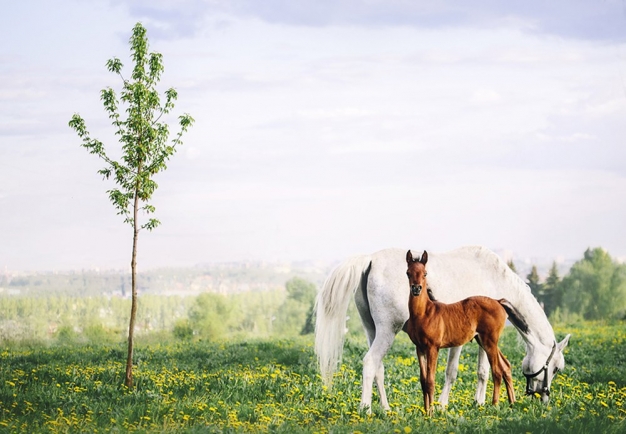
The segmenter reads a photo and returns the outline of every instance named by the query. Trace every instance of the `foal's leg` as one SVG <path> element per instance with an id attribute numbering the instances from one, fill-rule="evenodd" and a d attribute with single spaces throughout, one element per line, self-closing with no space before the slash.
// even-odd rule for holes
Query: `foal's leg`
<path id="1" fill-rule="evenodd" d="M 441 393 L 439 399 L 439 403 L 443 406 L 448 406 L 449 396 L 452 387 L 457 378 L 459 361 L 461 352 L 463 347 L 459 346 L 460 347 L 453 347 L 449 348 L 447 363 L 446 373 L 445 378 L 445 382 Z"/>
<path id="2" fill-rule="evenodd" d="M 479 343 L 478 355 L 477 368 L 477 387 L 475 397 L 476 402 L 480 405 L 483 405 L 485 402 L 487 383 L 490 369 L 489 365 L 489 361 L 487 355 L 485 351 Z"/>
<path id="3" fill-rule="evenodd" d="M 503 374 L 503 378 L 505 385 L 507 393 L 508 399 L 511 404 L 515 402 L 516 399 L 514 390 L 511 369 L 511 365 L 509 361 L 505 358 L 501 351 L 498 351 L 499 355 L 500 363 Z"/>
<path id="4" fill-rule="evenodd" d="M 496 405 L 498 403 L 502 379 L 502 369 L 500 363 L 500 353 L 497 346 L 498 336 L 494 336 L 491 334 L 482 333 L 479 337 L 478 342 L 486 353 L 491 367 L 492 375 L 494 386 L 492 404 Z"/>
<path id="5" fill-rule="evenodd" d="M 426 410 L 428 415 L 432 415 L 433 411 L 433 407 L 435 386 L 435 380 L 437 365 L 438 353 L 439 349 L 435 346 L 427 348 L 426 353 L 427 367 L 426 371 L 427 376 L 425 384 L 426 384 L 426 391 L 428 396 L 429 402 L 429 406 Z"/>
<path id="6" fill-rule="evenodd" d="M 426 413 L 428 414 L 430 406 L 430 401 L 429 396 L 427 392 L 427 361 L 426 354 L 421 352 L 416 347 L 417 356 L 419 364 L 420 372 L 420 384 L 422 389 L 424 404 L 424 408 Z"/>

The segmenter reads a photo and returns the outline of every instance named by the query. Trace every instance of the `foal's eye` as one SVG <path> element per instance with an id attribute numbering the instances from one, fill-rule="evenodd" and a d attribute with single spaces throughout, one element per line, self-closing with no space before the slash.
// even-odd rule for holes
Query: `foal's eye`
<path id="1" fill-rule="evenodd" d="M 427 276 L 427 272 L 425 272 L 424 275 L 425 278 Z"/>

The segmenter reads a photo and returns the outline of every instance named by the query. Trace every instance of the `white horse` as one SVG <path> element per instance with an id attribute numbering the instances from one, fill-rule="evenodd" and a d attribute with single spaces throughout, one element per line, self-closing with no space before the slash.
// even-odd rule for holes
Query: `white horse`
<path id="1" fill-rule="evenodd" d="M 398 333 L 409 319 L 406 268 L 406 249 L 386 249 L 370 255 L 356 256 L 345 261 L 335 268 L 327 279 L 317 297 L 316 314 L 315 348 L 324 384 L 330 387 L 343 350 L 347 309 L 353 293 L 370 348 L 363 359 L 363 373 L 361 407 L 371 410 L 373 380 L 376 380 L 382 407 L 389 410 L 384 384 L 384 367 L 382 361 Z M 564 367 L 563 349 L 567 345 L 570 335 L 557 344 L 553 330 L 543 310 L 522 279 L 507 266 L 495 253 L 484 247 L 470 246 L 443 253 L 429 255 L 429 287 L 434 298 L 445 303 L 452 303 L 471 296 L 482 295 L 498 299 L 506 298 L 522 317 L 521 323 L 510 318 L 526 343 L 526 355 L 521 365 L 527 380 L 526 394 L 539 393 L 543 402 L 548 403 L 551 382 L 556 372 Z M 439 401 L 441 405 L 447 405 L 450 391 L 457 375 L 461 346 L 449 349 L 445 383 Z M 478 383 L 475 398 L 479 404 L 484 404 L 489 367 L 486 353 L 479 346 L 478 363 Z"/>

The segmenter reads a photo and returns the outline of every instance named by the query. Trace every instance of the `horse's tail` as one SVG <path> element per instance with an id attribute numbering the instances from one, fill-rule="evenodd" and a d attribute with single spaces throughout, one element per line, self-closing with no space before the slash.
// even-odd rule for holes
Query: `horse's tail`
<path id="1" fill-rule="evenodd" d="M 529 327 L 524 317 L 508 300 L 504 299 L 497 300 L 503 307 L 508 315 L 510 322 L 521 332 L 525 334 L 529 333 Z"/>
<path id="2" fill-rule="evenodd" d="M 317 355 L 322 381 L 327 387 L 331 388 L 333 375 L 336 370 L 341 357 L 346 329 L 346 323 L 347 311 L 351 296 L 362 283 L 363 276 L 371 265 L 371 256 L 356 256 L 345 261 L 335 268 L 326 280 L 322 288 L 318 293 L 315 306 L 316 314 L 315 339 L 315 351 Z"/>

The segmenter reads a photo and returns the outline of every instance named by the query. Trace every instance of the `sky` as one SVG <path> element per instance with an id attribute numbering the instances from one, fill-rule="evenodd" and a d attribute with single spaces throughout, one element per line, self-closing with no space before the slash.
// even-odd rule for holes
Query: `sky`
<path id="1" fill-rule="evenodd" d="M 96 173 L 105 165 L 86 151 L 67 121 L 79 112 L 92 135 L 102 141 L 111 155 L 119 155 L 119 147 L 99 97 L 101 88 L 120 90 L 121 79 L 106 70 L 106 60 L 120 57 L 127 71 L 132 67 L 128 40 L 137 21 L 147 28 L 151 51 L 162 53 L 165 69 L 159 89 L 175 88 L 180 95 L 168 123 L 175 134 L 177 115 L 189 112 L 196 120 L 165 172 L 159 173 L 153 201 L 161 227 L 139 235 L 139 269 L 236 261 L 333 261 L 390 247 L 443 251 L 475 243 L 528 260 L 579 259 L 587 248 L 604 247 L 614 258 L 626 258 L 626 3 L 622 0 L 429 1 L 379 0 L 221 0 L 55 1 L 33 0 L 6 4 L 0 17 L 0 271 L 129 267 L 133 232 L 116 213 L 105 192 L 115 186 Z"/>

